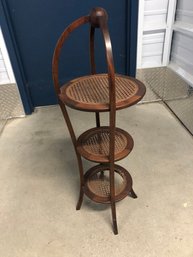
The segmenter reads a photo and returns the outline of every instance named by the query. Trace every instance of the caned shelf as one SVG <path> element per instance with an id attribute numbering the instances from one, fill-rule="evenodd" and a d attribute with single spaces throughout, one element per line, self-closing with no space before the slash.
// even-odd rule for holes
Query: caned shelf
<path id="1" fill-rule="evenodd" d="M 60 88 L 60 93 L 59 97 L 61 101 L 72 108 L 79 110 L 90 111 L 109 111 L 109 90 L 108 74 L 96 74 L 82 77 L 72 80 Z M 136 79 L 131 77 L 118 74 L 115 74 L 116 99 L 116 109 L 122 109 L 130 106 L 136 103 L 141 100 L 145 93 L 145 87 L 143 83 Z"/>
<path id="2" fill-rule="evenodd" d="M 109 161 L 109 139 L 110 127 L 106 126 L 105 127 L 93 128 L 86 131 L 82 134 L 79 137 L 77 143 L 77 149 L 78 151 L 81 155 L 82 156 L 88 160 L 95 162 L 104 163 L 108 163 Z M 134 143 L 132 137 L 125 131 L 119 128 L 116 128 L 115 133 L 115 161 L 121 160 L 129 154 L 133 148 Z"/>
<path id="3" fill-rule="evenodd" d="M 92 200 L 99 203 L 110 203 L 110 187 L 109 170 L 109 166 L 106 164 L 102 164 L 95 166 L 90 169 L 86 172 L 84 176 L 85 184 L 85 194 Z M 130 191 L 132 190 L 132 178 L 128 171 L 122 167 L 118 165 L 115 165 L 115 200 L 116 202 L 121 200 L 128 196 Z"/>

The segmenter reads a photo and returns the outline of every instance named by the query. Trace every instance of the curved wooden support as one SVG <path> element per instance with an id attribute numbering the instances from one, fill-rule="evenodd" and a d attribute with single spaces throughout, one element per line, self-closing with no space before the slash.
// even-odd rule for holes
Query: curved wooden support
<path id="1" fill-rule="evenodd" d="M 116 106 L 116 102 L 115 95 L 116 97 L 115 86 L 115 74 L 113 58 L 111 42 L 107 24 L 108 16 L 105 10 L 101 8 L 94 8 L 91 12 L 90 16 L 91 28 L 90 36 L 91 40 L 90 39 L 91 63 L 91 71 L 95 73 L 94 52 L 94 27 L 98 27 L 101 29 L 104 41 L 105 48 L 106 52 L 106 58 L 108 71 L 109 91 L 109 95 L 110 117 L 110 121 L 109 119 L 110 127 L 110 135 L 109 154 L 110 176 L 110 185 L 111 205 L 113 222 L 114 230 L 115 235 L 118 233 L 116 220 L 115 197 L 114 173 L 115 149 L 115 127 L 116 119 L 115 121 Z"/>
<path id="2" fill-rule="evenodd" d="M 72 143 L 73 143 L 76 155 L 79 169 L 80 181 L 80 188 L 79 199 L 76 208 L 78 211 L 80 208 L 83 200 L 84 190 L 84 176 L 82 160 L 80 155 L 77 150 L 77 146 L 76 148 L 77 142 L 76 138 L 71 122 L 69 116 L 66 109 L 65 105 L 59 100 L 59 104 L 63 114 L 65 120 L 71 137 Z"/>
<path id="3" fill-rule="evenodd" d="M 91 70 L 91 74 L 96 74 L 96 66 L 95 62 L 94 49 L 94 44 L 95 30 L 95 26 L 94 28 L 91 24 L 90 29 L 90 62 Z"/>
<path id="4" fill-rule="evenodd" d="M 60 88 L 58 72 L 59 58 L 62 47 L 66 39 L 67 39 L 71 32 L 72 32 L 80 26 L 89 22 L 89 16 L 83 16 L 72 23 L 67 27 L 58 40 L 54 52 L 52 64 L 52 72 L 55 90 L 59 100 L 59 104 L 60 106 L 65 120 L 73 143 L 77 159 L 79 169 L 80 179 L 80 190 L 78 202 L 76 208 L 78 211 L 80 208 L 83 200 L 84 190 L 84 176 L 82 160 L 80 155 L 77 150 L 77 142 L 75 134 L 69 117 L 66 108 L 64 104 L 59 98 L 60 92 Z"/>
<path id="5" fill-rule="evenodd" d="M 92 75 L 96 74 L 96 66 L 95 62 L 94 49 L 94 42 L 95 30 L 95 26 L 94 28 L 91 24 L 90 29 L 90 62 L 91 70 L 91 74 L 94 74 Z M 100 116 L 99 112 L 97 112 L 95 113 L 96 125 L 98 127 L 100 127 Z"/>

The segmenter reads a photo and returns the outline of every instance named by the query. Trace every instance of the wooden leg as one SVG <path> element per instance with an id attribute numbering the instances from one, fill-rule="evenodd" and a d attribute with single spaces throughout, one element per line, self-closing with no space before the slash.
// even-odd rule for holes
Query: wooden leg
<path id="1" fill-rule="evenodd" d="M 99 112 L 97 112 L 95 113 L 96 121 L 96 127 L 100 127 L 100 117 Z"/>
<path id="2" fill-rule="evenodd" d="M 96 123 L 96 127 L 100 127 L 100 116 L 99 112 L 97 112 L 95 113 Z M 100 178 L 104 178 L 104 172 L 102 171 L 100 175 Z M 99 140 L 100 141 L 101 141 L 100 137 Z"/>
<path id="3" fill-rule="evenodd" d="M 77 157 L 79 169 L 80 177 L 80 189 L 79 198 L 76 206 L 76 210 L 80 210 L 83 200 L 84 192 L 84 179 L 83 166 L 81 157 L 77 152 Z"/>
<path id="4" fill-rule="evenodd" d="M 113 225 L 113 231 L 116 236 L 118 233 L 117 223 L 116 214 L 115 202 L 111 202 L 112 217 Z"/>
<path id="5" fill-rule="evenodd" d="M 99 177 L 100 179 L 104 180 L 104 171 L 101 171 Z"/>
<path id="6" fill-rule="evenodd" d="M 133 187 L 129 193 L 129 196 L 135 199 L 137 198 L 137 196 L 133 189 Z"/>
<path id="7" fill-rule="evenodd" d="M 80 210 L 83 200 L 84 192 L 83 186 L 81 186 L 80 189 L 79 198 L 76 206 L 76 210 Z"/>
<path id="8" fill-rule="evenodd" d="M 65 120 L 70 134 L 76 155 L 79 169 L 80 181 L 80 188 L 79 199 L 76 208 L 78 210 L 80 209 L 82 204 L 84 193 L 84 176 L 82 160 L 80 154 L 78 152 L 76 147 L 77 143 L 76 137 L 67 111 L 65 106 L 59 99 L 59 103 Z"/>

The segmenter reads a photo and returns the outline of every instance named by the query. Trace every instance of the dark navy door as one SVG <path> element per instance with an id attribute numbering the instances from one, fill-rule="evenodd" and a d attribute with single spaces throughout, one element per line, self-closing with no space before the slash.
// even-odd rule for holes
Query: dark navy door
<path id="1" fill-rule="evenodd" d="M 117 73 L 135 75 L 136 55 L 137 22 L 138 4 L 138 0 L 125 0 L 121 1 L 103 0 L 84 1 L 72 0 L 60 0 L 56 1 L 50 0 L 22 0 L 18 1 L 14 0 L 1 0 L 1 25 L 5 38 L 18 85 L 24 105 L 27 114 L 36 106 L 48 105 L 57 103 L 53 88 L 51 69 L 52 56 L 55 45 L 58 38 L 66 26 L 74 20 L 81 16 L 88 14 L 92 7 L 99 6 L 107 10 L 109 17 L 109 28 L 113 47 L 115 67 Z M 76 76 L 80 76 L 89 72 L 88 37 L 89 34 L 88 25 L 73 34 L 71 38 L 68 40 L 63 53 L 63 60 L 60 64 L 61 80 L 63 82 Z M 102 72 L 106 71 L 104 52 L 100 34 L 98 34 L 96 54 L 98 67 L 98 71 Z"/>

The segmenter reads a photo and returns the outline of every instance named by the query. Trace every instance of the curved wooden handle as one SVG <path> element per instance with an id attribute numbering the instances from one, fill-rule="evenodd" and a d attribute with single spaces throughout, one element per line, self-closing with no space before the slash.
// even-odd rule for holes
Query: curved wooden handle
<path id="1" fill-rule="evenodd" d="M 54 84 L 55 90 L 58 96 L 59 93 L 60 95 L 60 88 L 58 74 L 58 68 L 59 58 L 61 50 L 62 47 L 66 39 L 67 39 L 71 32 L 72 32 L 77 28 L 82 25 L 88 23 L 90 18 L 89 16 L 84 16 L 76 20 L 67 27 L 62 34 L 58 40 L 55 48 L 52 63 L 52 73 Z"/>
<path id="2" fill-rule="evenodd" d="M 52 63 L 52 72 L 55 90 L 58 96 L 59 93 L 60 95 L 60 89 L 58 73 L 59 59 L 61 49 L 66 39 L 67 39 L 71 32 L 72 32 L 80 26 L 89 22 L 91 23 L 90 43 L 91 65 L 92 74 L 96 73 L 94 58 L 94 32 L 96 27 L 100 27 L 104 38 L 105 47 L 108 70 L 108 74 L 110 89 L 111 92 L 114 91 L 115 83 L 114 67 L 112 51 L 111 42 L 108 30 L 107 22 L 108 16 L 106 12 L 103 8 L 93 8 L 89 16 L 84 16 L 76 20 L 67 27 L 61 35 L 57 42 L 54 52 Z M 113 94 L 111 94 L 110 99 L 110 103 L 116 104 L 114 100 L 113 102 Z"/>

